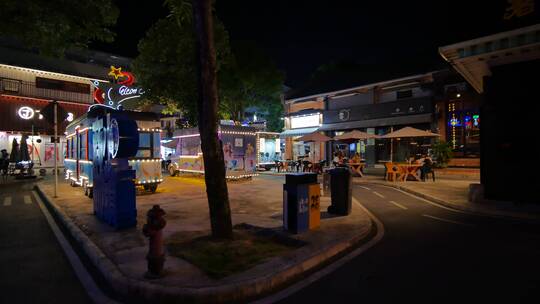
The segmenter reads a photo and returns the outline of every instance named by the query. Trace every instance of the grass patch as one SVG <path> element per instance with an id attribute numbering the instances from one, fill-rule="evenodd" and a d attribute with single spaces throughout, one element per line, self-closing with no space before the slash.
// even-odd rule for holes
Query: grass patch
<path id="1" fill-rule="evenodd" d="M 234 239 L 230 240 L 216 240 L 209 236 L 201 236 L 186 241 L 185 239 L 172 237 L 167 243 L 168 250 L 170 255 L 182 258 L 196 266 L 205 272 L 210 278 L 219 279 L 228 276 L 232 274 L 242 272 L 272 257 L 283 254 L 302 245 L 298 243 L 283 241 L 281 237 L 276 237 L 275 234 L 261 233 L 258 230 L 239 228 L 234 229 Z"/>

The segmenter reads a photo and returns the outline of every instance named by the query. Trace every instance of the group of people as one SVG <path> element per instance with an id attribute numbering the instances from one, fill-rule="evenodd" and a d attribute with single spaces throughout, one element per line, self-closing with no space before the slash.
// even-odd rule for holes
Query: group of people
<path id="1" fill-rule="evenodd" d="M 345 165 L 347 161 L 345 157 L 343 151 L 339 150 L 334 153 L 333 163 L 335 167 L 336 166 Z M 349 160 L 348 158 L 348 163 L 356 164 L 361 163 L 361 159 L 360 155 L 357 151 Z"/>
<path id="2" fill-rule="evenodd" d="M 433 172 L 433 160 L 430 156 L 426 154 L 422 154 L 420 158 L 416 159 L 415 157 L 411 158 L 409 162 L 412 163 L 419 164 L 422 166 L 419 168 L 420 174 L 420 176 L 421 180 L 425 180 L 426 176 L 427 173 L 432 172 Z M 435 179 L 434 175 L 432 179 Z"/>

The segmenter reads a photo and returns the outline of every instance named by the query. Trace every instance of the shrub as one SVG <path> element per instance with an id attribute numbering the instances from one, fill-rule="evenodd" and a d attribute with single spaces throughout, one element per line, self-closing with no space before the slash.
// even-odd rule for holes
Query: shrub
<path id="1" fill-rule="evenodd" d="M 433 145 L 433 153 L 435 158 L 437 162 L 436 166 L 442 168 L 446 167 L 448 163 L 453 157 L 452 149 L 450 144 L 446 142 L 440 141 L 439 141 Z"/>

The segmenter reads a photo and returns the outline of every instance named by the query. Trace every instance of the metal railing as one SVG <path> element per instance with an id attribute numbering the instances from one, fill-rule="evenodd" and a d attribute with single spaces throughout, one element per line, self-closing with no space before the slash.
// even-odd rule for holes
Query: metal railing
<path id="1" fill-rule="evenodd" d="M 48 99 L 53 99 L 63 101 L 68 101 L 89 104 L 93 103 L 93 98 L 90 92 L 86 93 L 81 93 L 49 89 L 36 87 L 36 83 L 22 81 L 20 80 L 5 78 L 0 78 L 0 93 L 5 94 L 28 97 Z"/>

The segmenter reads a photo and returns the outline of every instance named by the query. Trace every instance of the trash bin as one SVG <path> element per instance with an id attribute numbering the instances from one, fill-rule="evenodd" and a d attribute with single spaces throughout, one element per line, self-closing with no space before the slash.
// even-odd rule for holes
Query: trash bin
<path id="1" fill-rule="evenodd" d="M 283 190 L 283 221 L 284 229 L 293 233 L 300 233 L 308 230 L 310 226 L 309 210 L 310 200 L 310 186 L 314 184 L 318 187 L 317 178 L 317 174 L 311 173 L 297 173 L 295 174 L 287 174 Z"/>
<path id="2" fill-rule="evenodd" d="M 329 213 L 341 215 L 348 215 L 351 213 L 352 205 L 352 179 L 351 174 L 349 169 L 344 167 L 337 167 L 337 168 L 330 170 L 331 205 L 327 209 Z"/>

